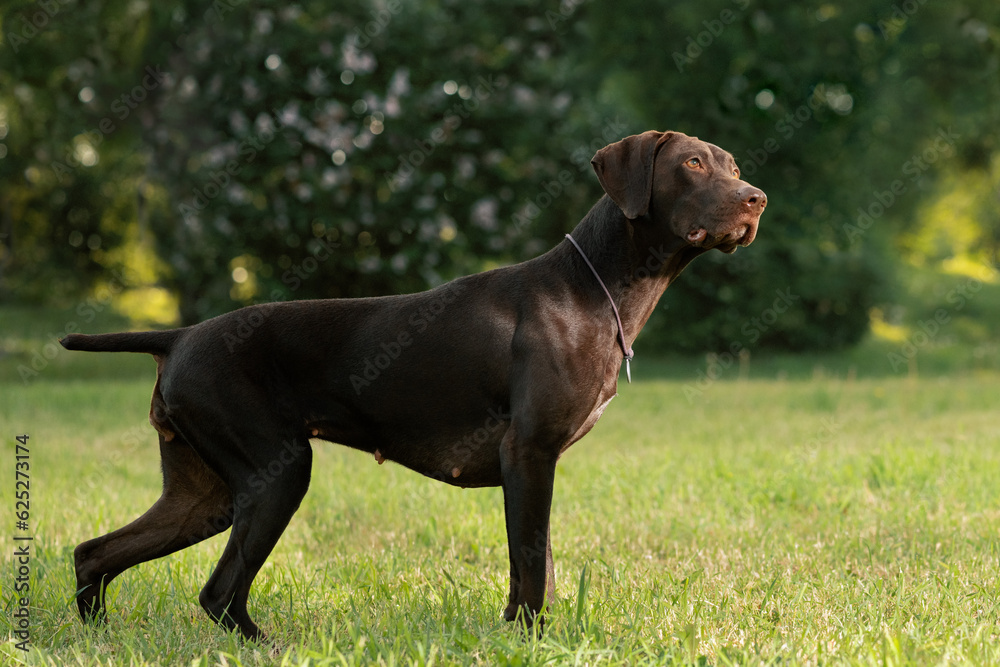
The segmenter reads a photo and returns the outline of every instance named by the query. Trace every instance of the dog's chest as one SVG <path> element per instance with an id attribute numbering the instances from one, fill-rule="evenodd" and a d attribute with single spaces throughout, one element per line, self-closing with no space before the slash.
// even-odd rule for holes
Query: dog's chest
<path id="1" fill-rule="evenodd" d="M 598 405 L 593 411 L 589 417 L 587 423 L 592 428 L 600 418 L 606 408 L 617 395 L 617 393 L 614 393 Z"/>
<path id="2" fill-rule="evenodd" d="M 594 427 L 608 405 L 618 394 L 613 392 L 611 395 L 598 402 L 570 440 L 564 446 L 561 451 L 565 451 L 568 447 L 583 437 Z"/>

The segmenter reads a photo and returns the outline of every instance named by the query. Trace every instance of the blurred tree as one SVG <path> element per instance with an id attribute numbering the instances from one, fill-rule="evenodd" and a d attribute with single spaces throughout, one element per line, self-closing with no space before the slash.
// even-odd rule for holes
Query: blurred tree
<path id="1" fill-rule="evenodd" d="M 6 182 L 3 204 L 15 229 L 5 287 L 23 297 L 52 292 L 58 276 L 70 295 L 119 261 L 103 250 L 124 240 L 123 219 L 147 224 L 168 267 L 163 282 L 180 294 L 182 321 L 189 323 L 252 301 L 325 296 L 354 296 L 416 290 L 483 267 L 483 261 L 508 262 L 538 253 L 548 244 L 538 230 L 568 228 L 567 200 L 590 196 L 583 182 L 556 183 L 560 164 L 569 167 L 556 129 L 572 103 L 571 94 L 551 86 L 553 30 L 532 3 L 356 4 L 332 12 L 325 3 L 293 5 L 220 0 L 207 9 L 202 3 L 59 6 L 44 16 L 45 28 L 22 39 L 17 28 L 30 24 L 39 5 L 26 3 L 11 7 L 4 15 L 3 90 L 0 105 L 12 150 L 0 164 Z M 541 188 L 547 180 L 559 187 L 560 206 L 549 209 L 542 224 L 533 211 L 512 227 L 508 222 L 532 200 L 551 196 Z"/>
<path id="2" fill-rule="evenodd" d="M 263 2 L 79 3 L 70 0 L 41 10 L 38 3 L 14 2 L 0 23 L 0 235 L 1 289 L 26 297 L 77 290 L 127 261 L 116 246 L 153 243 L 165 267 L 160 280 L 179 295 L 185 324 L 258 300 L 354 296 L 418 290 L 461 274 L 531 257 L 559 240 L 601 193 L 588 162 L 598 147 L 644 129 L 679 129 L 734 151 L 748 181 L 767 190 L 771 202 L 754 247 L 727 258 L 710 254 L 693 264 L 665 299 L 644 338 L 675 349 L 722 350 L 763 345 L 799 349 L 852 344 L 866 331 L 869 307 L 885 294 L 897 250 L 894 244 L 943 162 L 960 169 L 983 168 L 997 151 L 998 10 L 993 0 L 953 3 L 809 2 L 791 6 L 771 1 L 560 3 L 378 0 L 340 4 Z"/>
<path id="3" fill-rule="evenodd" d="M 205 12 L 201 3 L 191 2 L 153 13 L 158 32 L 178 36 L 151 47 L 149 59 L 168 71 L 156 103 L 157 122 L 145 131 L 144 141 L 156 155 L 153 167 L 171 205 L 155 209 L 151 220 L 162 252 L 172 269 L 167 282 L 182 294 L 182 319 L 188 323 L 250 301 L 293 298 L 359 296 L 417 290 L 483 267 L 483 258 L 510 262 L 546 248 L 537 225 L 512 228 L 507 223 L 537 179 L 557 173 L 557 126 L 573 98 L 551 85 L 553 33 L 527 2 L 516 8 L 507 3 L 358 4 L 331 11 L 325 3 L 240 5 Z M 548 222 L 555 229 L 571 225 L 564 212 Z"/>
<path id="4" fill-rule="evenodd" d="M 129 85 L 146 37 L 143 18 L 133 4 L 103 3 L 83 4 L 72 1 L 51 3 L 7 2 L 0 25 L 0 279 L 0 299 L 16 293 L 21 299 L 50 300 L 80 293 L 105 273 L 105 251 L 119 245 L 136 218 L 136 186 L 143 176 L 143 164 L 133 153 L 137 146 L 136 123 L 121 122 L 108 108 L 111 96 Z M 99 122 L 107 116 L 111 125 Z"/>

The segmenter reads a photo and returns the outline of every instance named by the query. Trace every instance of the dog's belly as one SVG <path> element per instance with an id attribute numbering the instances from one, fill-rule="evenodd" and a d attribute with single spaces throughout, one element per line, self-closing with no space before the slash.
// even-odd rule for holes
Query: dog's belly
<path id="1" fill-rule="evenodd" d="M 467 456 L 461 452 L 449 452 L 450 445 L 445 445 L 445 453 L 429 461 L 421 457 L 411 459 L 405 451 L 397 452 L 395 457 L 389 459 L 433 479 L 456 486 L 467 487 L 500 486 L 502 481 L 498 446 L 488 453 Z"/>
<path id="2" fill-rule="evenodd" d="M 395 462 L 421 474 L 452 485 L 464 487 L 499 486 L 501 481 L 499 446 L 508 424 L 499 420 L 475 427 L 470 427 L 460 432 L 423 434 L 402 427 L 371 430 L 338 428 L 337 424 L 322 419 L 307 424 L 310 436 L 369 452 L 379 465 L 387 461 Z"/>

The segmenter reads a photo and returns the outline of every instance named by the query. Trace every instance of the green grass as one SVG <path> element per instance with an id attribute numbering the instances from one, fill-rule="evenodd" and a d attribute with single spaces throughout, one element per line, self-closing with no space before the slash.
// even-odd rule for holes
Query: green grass
<path id="1" fill-rule="evenodd" d="M 146 421 L 154 373 L 152 361 L 139 355 L 64 355 L 26 384 L 11 370 L 21 353 L 0 360 L 0 425 L 6 534 L 13 535 L 14 436 L 25 431 L 32 437 L 32 652 L 24 657 L 10 642 L 0 645 L 0 661 L 52 665 L 117 665 L 746 664 L 998 664 L 1000 489 L 994 482 L 1000 458 L 1000 373 L 986 369 L 950 375 L 875 373 L 863 359 L 885 359 L 875 343 L 871 348 L 831 357 L 753 359 L 747 381 L 731 368 L 720 380 L 696 385 L 704 360 L 644 360 L 632 366 L 637 383 L 623 386 L 593 433 L 568 451 L 558 467 L 552 529 L 559 595 L 542 638 L 527 638 L 499 618 L 507 591 L 507 551 L 500 490 L 458 490 L 335 445 L 317 442 L 312 489 L 253 586 L 250 611 L 276 646 L 243 645 L 213 625 L 198 606 L 197 595 L 222 551 L 225 535 L 129 571 L 109 588 L 109 622 L 103 629 L 81 625 L 73 605 L 72 551 L 77 543 L 126 524 L 157 499 L 160 481 L 154 433 Z M 0 580 L 5 638 L 14 604 L 12 562 L 7 547 Z M 37 345 L 38 318 L 21 333 L 22 347 Z M 58 313 L 41 323 L 59 328 Z"/>

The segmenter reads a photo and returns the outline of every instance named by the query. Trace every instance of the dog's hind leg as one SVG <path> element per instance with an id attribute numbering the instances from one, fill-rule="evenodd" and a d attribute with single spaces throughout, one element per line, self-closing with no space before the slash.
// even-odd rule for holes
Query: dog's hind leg
<path id="1" fill-rule="evenodd" d="M 254 428 L 256 433 L 228 451 L 239 452 L 238 458 L 228 460 L 224 473 L 235 498 L 233 527 L 226 547 L 215 570 L 200 593 L 199 601 L 212 619 L 229 630 L 239 630 L 245 639 L 261 641 L 263 634 L 247 613 L 247 603 L 252 583 L 297 509 L 309 486 L 312 462 L 312 450 L 307 438 L 293 429 L 277 430 L 261 427 L 265 419 L 261 410 Z"/>
<path id="2" fill-rule="evenodd" d="M 105 614 L 104 599 L 106 588 L 112 579 L 134 565 L 164 556 L 197 543 L 226 529 L 232 524 L 233 508 L 232 494 L 224 483 L 182 438 L 176 437 L 168 443 L 161 434 L 160 439 L 163 479 L 162 495 L 145 514 L 126 526 L 100 537 L 81 543 L 74 551 L 77 585 L 77 602 L 80 614 L 86 620 L 102 620 Z"/>

